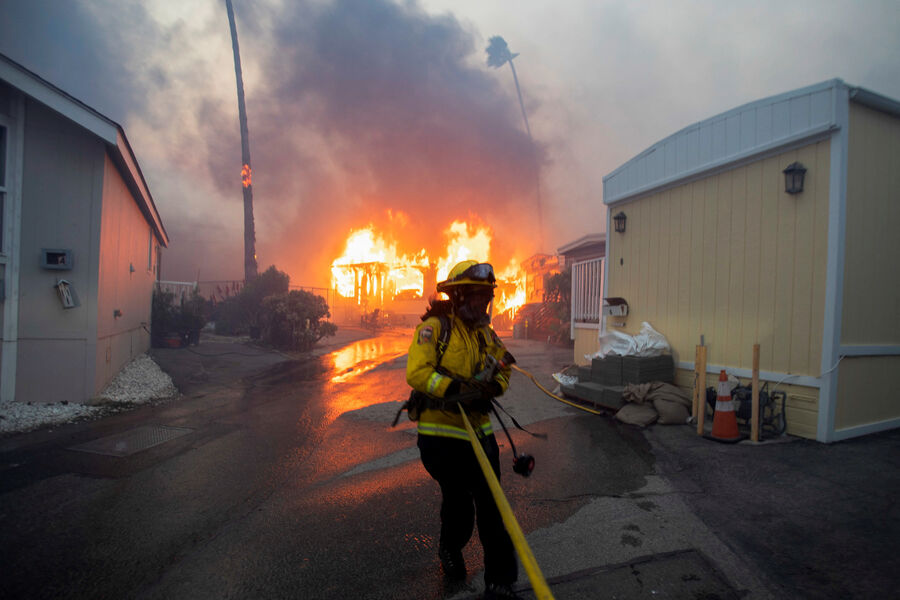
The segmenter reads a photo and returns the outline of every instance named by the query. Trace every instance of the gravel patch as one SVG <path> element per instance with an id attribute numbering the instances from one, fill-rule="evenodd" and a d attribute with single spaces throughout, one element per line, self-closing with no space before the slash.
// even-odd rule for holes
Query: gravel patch
<path id="1" fill-rule="evenodd" d="M 66 423 L 88 418 L 94 418 L 135 405 L 176 396 L 178 392 L 171 379 L 147 354 L 143 354 L 127 365 L 94 400 L 92 405 L 65 402 L 49 404 L 10 402 L 0 405 L 0 433 L 26 432 L 44 427 Z"/>

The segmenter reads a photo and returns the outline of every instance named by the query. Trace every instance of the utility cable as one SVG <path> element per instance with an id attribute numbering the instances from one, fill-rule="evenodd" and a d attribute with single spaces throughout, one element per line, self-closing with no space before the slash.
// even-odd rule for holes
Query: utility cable
<path id="1" fill-rule="evenodd" d="M 538 600 L 555 600 L 522 531 L 503 492 L 499 482 L 461 403 L 459 409 L 472 446 L 508 533 L 531 583 L 535 595 Z"/>
<path id="2" fill-rule="evenodd" d="M 563 403 L 586 412 L 597 415 L 604 415 L 604 412 L 588 408 L 569 401 L 551 392 L 538 382 L 534 375 L 514 364 L 513 363 L 512 368 L 530 378 L 537 387 L 547 395 Z"/>

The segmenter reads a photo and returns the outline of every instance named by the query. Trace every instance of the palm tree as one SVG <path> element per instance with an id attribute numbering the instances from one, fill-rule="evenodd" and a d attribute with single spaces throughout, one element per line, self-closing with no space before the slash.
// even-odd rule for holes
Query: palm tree
<path id="1" fill-rule="evenodd" d="M 529 139 L 534 150 L 534 144 L 514 64 L 513 60 L 520 53 L 511 53 L 505 40 L 499 36 L 494 36 L 489 39 L 489 45 L 486 49 L 488 56 L 487 65 L 494 68 L 499 68 L 508 63 L 511 69 L 524 122 Z M 536 193 L 537 201 L 537 212 L 541 250 L 543 250 L 543 232 L 541 202 L 540 183 L 539 172 L 535 164 Z"/>
<path id="2" fill-rule="evenodd" d="M 245 103 L 238 40 L 233 10 L 231 0 L 225 0 L 232 38 L 237 88 L 240 127 L 242 147 L 242 180 L 244 207 L 244 265 L 245 285 L 257 277 L 258 271 L 255 249 L 255 230 L 253 214 L 252 183 L 252 175 L 249 145 L 249 136 Z"/>

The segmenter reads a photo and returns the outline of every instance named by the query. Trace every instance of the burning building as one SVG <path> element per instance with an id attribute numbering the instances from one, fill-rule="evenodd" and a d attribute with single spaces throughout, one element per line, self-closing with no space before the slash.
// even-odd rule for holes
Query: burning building
<path id="1" fill-rule="evenodd" d="M 423 248 L 407 254 L 397 248 L 403 243 L 370 225 L 350 232 L 342 255 L 333 261 L 331 266 L 332 286 L 335 291 L 334 318 L 347 322 L 354 322 L 376 310 L 393 324 L 412 325 L 424 311 L 429 297 L 435 294 L 436 283 L 446 278 L 448 272 L 458 262 L 470 259 L 491 262 L 491 245 L 493 234 L 489 227 L 454 220 L 444 232 L 446 243 L 436 255 Z M 496 291 L 493 310 L 499 324 L 512 320 L 516 310 L 525 302 L 525 279 L 517 260 L 512 259 L 503 270 L 494 262 L 498 286 Z"/>

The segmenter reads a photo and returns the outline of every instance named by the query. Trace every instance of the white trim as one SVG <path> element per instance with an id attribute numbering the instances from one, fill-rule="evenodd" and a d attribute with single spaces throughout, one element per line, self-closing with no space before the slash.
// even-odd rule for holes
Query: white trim
<path id="1" fill-rule="evenodd" d="M 12 86 L 86 129 L 99 137 L 109 144 L 115 146 L 117 142 L 118 130 L 114 123 L 43 80 L 0 55 L 0 80 L 4 80 Z"/>
<path id="2" fill-rule="evenodd" d="M 119 125 L 8 58 L 0 54 L 0 80 L 5 81 L 15 89 L 84 128 L 104 141 L 108 145 L 107 149 L 113 161 L 120 170 L 134 197 L 135 201 L 155 231 L 161 245 L 168 246 L 168 236 L 133 152 L 123 130 Z"/>
<path id="3" fill-rule="evenodd" d="M 562 246 L 557 249 L 557 254 L 564 255 L 569 252 L 579 249 L 583 247 L 606 242 L 606 236 L 605 232 L 598 233 L 588 234 L 579 238 L 576 240 Z"/>
<path id="4" fill-rule="evenodd" d="M 840 123 L 835 113 L 834 92 L 836 88 L 847 90 L 846 84 L 838 78 L 747 103 L 684 128 L 654 144 L 603 177 L 603 203 L 609 206 L 691 178 L 709 175 L 711 171 L 721 170 L 778 149 L 820 136 L 825 136 Z"/>
<path id="5" fill-rule="evenodd" d="M 841 345 L 839 348 L 839 353 L 841 357 L 863 357 L 886 356 L 900 356 L 900 345 Z"/>
<path id="6" fill-rule="evenodd" d="M 577 329 L 600 329 L 600 323 L 578 322 L 574 322 L 573 326 Z"/>
<path id="7" fill-rule="evenodd" d="M 772 155 L 788 151 L 793 147 L 805 146 L 817 140 L 826 138 L 837 127 L 833 124 L 826 124 L 789 137 L 781 138 L 765 145 L 757 147 L 742 153 L 729 156 L 703 165 L 692 170 L 679 173 L 667 178 L 654 181 L 642 187 L 629 190 L 618 195 L 611 194 L 608 198 L 604 196 L 603 202 L 610 206 L 653 192 L 659 192 L 665 188 L 683 184 L 691 180 L 703 178 L 713 175 L 718 171 L 722 171 L 739 166 L 743 163 L 754 162 Z"/>
<path id="8" fill-rule="evenodd" d="M 575 318 L 585 317 L 592 318 L 595 310 L 599 325 L 602 313 L 603 291 L 603 279 L 605 271 L 605 258 L 597 257 L 576 262 L 571 265 L 571 296 L 570 339 L 574 339 L 576 322 L 582 323 Z M 589 286 L 597 285 L 599 289 L 590 291 Z M 599 269 L 599 273 L 595 272 Z"/>
<path id="9" fill-rule="evenodd" d="M 823 378 L 806 375 L 794 375 L 777 372 L 765 371 L 760 371 L 759 375 L 760 380 L 775 383 L 776 385 L 793 385 L 819 389 L 822 387 Z M 731 367 L 720 365 L 707 364 L 706 373 L 716 375 L 722 370 L 726 370 L 726 374 L 733 375 L 740 378 L 748 379 L 752 377 L 752 369 Z M 676 366 L 679 370 L 693 371 L 695 368 L 695 363 L 691 361 L 679 361 Z"/>
<path id="10" fill-rule="evenodd" d="M 5 274 L 6 296 L 3 306 L 2 357 L 0 357 L 0 404 L 15 401 L 17 361 L 19 281 L 21 254 L 20 242 L 21 234 L 22 180 L 23 176 L 25 115 L 24 100 L 21 94 L 13 93 L 11 103 L 11 111 L 14 118 L 9 120 L 7 135 L 7 204 L 4 208 L 5 214 L 4 223 L 9 239 L 4 241 L 9 249 L 7 257 Z M 8 227 L 5 219 L 9 219 Z"/>
<path id="11" fill-rule="evenodd" d="M 897 428 L 900 428 L 900 418 L 895 418 L 887 420 L 869 424 L 851 427 L 834 431 L 830 441 L 839 441 Z"/>
<path id="12" fill-rule="evenodd" d="M 832 442 L 835 438 L 834 427 L 838 385 L 839 368 L 831 369 L 840 358 L 841 321 L 842 315 L 845 251 L 845 231 L 847 192 L 847 169 L 849 146 L 848 132 L 849 122 L 849 89 L 841 85 L 833 90 L 834 114 L 838 128 L 831 138 L 829 193 L 828 237 L 824 320 L 820 369 L 824 375 L 818 405 L 818 418 L 816 439 L 821 442 Z"/>

